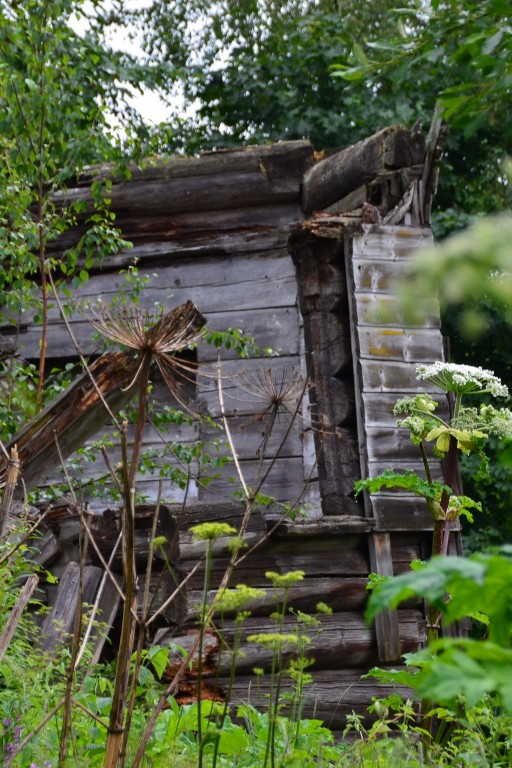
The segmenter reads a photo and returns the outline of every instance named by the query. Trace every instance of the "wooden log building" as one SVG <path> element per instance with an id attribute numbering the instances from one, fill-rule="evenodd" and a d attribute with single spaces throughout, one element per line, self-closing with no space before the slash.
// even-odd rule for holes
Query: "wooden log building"
<path id="1" fill-rule="evenodd" d="M 392 279 L 403 272 L 414 251 L 431 242 L 430 209 L 440 149 L 437 123 L 426 138 L 394 125 L 349 148 L 322 154 L 304 140 L 207 153 L 193 158 L 180 157 L 133 171 L 129 180 L 114 180 L 110 197 L 117 227 L 133 247 L 107 259 L 76 292 L 79 301 L 110 304 L 131 288 L 126 278 L 137 264 L 142 308 L 169 310 L 191 299 L 206 317 L 209 330 L 240 329 L 277 354 L 241 359 L 231 351 L 222 352 L 222 392 L 230 431 L 245 480 L 250 487 L 265 468 L 270 469 L 261 491 L 272 503 L 257 506 L 246 535 L 249 545 L 264 540 L 243 562 L 233 581 L 261 588 L 265 594 L 246 607 L 253 613 L 244 625 L 234 699 L 261 703 L 266 677 L 254 685 L 253 666 L 268 668 L 269 659 L 244 640 L 249 634 L 271 628 L 275 594 L 264 572 L 305 571 L 305 578 L 290 589 L 289 606 L 315 614 L 319 600 L 331 606 L 333 614 L 320 617 L 322 629 L 310 645 L 313 682 L 307 686 L 305 716 L 315 715 L 337 729 L 352 710 L 363 712 L 371 697 L 385 692 L 359 677 L 375 665 L 393 665 L 425 641 L 423 605 L 414 602 L 385 616 L 369 629 L 363 621 L 368 573 L 396 574 L 407 570 L 412 559 L 429 556 L 432 522 L 419 499 L 391 493 L 354 499 L 354 481 L 388 467 L 421 469 L 418 454 L 395 424 L 392 408 L 398 397 L 424 389 L 416 379 L 416 365 L 445 359 L 438 308 L 432 301 L 429 321 L 422 327 L 407 327 L 397 311 Z M 166 551 L 181 578 L 190 573 L 202 553 L 188 530 L 192 525 L 213 519 L 238 524 L 245 508 L 233 494 L 234 465 L 228 461 L 208 483 L 195 449 L 199 442 L 217 441 L 214 456 L 227 453 L 222 432 L 205 420 L 173 424 L 169 439 L 182 445 L 156 475 L 140 473 L 136 484 L 146 506 L 139 508 L 137 558 L 144 563 L 151 529 L 148 517 L 160 491 L 162 504 L 158 532 L 178 541 Z M 73 503 L 52 505 L 46 519 L 46 532 L 38 559 L 52 564 L 61 586 L 46 588 L 53 611 L 46 619 L 46 635 L 51 635 L 53 619 L 71 615 L 58 598 L 76 584 L 79 523 Z M 165 607 L 173 582 L 155 577 L 153 600 L 164 609 L 154 623 L 154 642 L 191 645 L 204 576 L 201 569 L 192 574 L 178 601 Z M 221 415 L 216 377 L 217 348 L 202 342 L 187 355 L 197 360 L 197 375 L 184 392 L 194 409 L 218 421 Z M 295 426 L 279 417 L 266 445 L 262 443 L 273 389 L 296 388 L 302 374 L 312 383 Z M 101 550 L 110 555 L 119 517 L 113 504 L 92 495 L 87 520 Z M 222 698 L 230 660 L 213 628 L 206 648 L 209 694 Z M 77 360 L 77 354 L 57 307 L 52 307 L 48 347 L 50 366 Z M 96 416 L 83 429 L 60 422 L 55 429 L 66 454 L 95 441 L 109 429 Z M 92 548 L 86 577 L 89 602 L 103 583 L 104 622 L 115 623 L 116 590 L 107 584 L 96 552 Z M 62 480 L 48 447 L 27 464 L 26 482 L 43 490 Z M 16 327 L 0 329 L 4 337 L 17 336 L 19 354 L 30 361 L 39 357 L 39 329 L 27 314 Z M 83 315 L 76 311 L 68 320 L 82 353 L 96 357 L 101 346 Z M 99 459 L 68 470 L 83 482 L 86 496 L 106 472 Z M 74 244 L 87 228 L 85 213 L 81 222 L 51 247 L 53 258 Z M 90 183 L 106 171 L 92 168 L 67 194 L 67 199 L 88 199 Z M 226 540 L 217 541 L 211 587 L 220 579 L 228 559 Z M 148 424 L 143 447 L 150 454 L 165 446 L 159 429 Z M 155 376 L 152 397 L 158 406 L 176 405 L 162 382 Z M 190 483 L 176 482 L 177 461 L 190 473 Z M 233 633 L 233 617 L 226 616 L 223 633 L 228 645 Z M 279 518 L 286 503 L 302 511 L 296 516 Z M 180 694 L 185 698 L 194 678 L 194 669 Z M 116 447 L 108 451 L 113 463 L 120 457 Z M 112 569 L 121 572 L 120 557 L 114 557 Z M 117 408 L 125 401 L 117 385 Z M 16 438 L 23 459 L 23 433 Z M 285 625 L 293 626 L 297 618 L 290 614 Z"/>

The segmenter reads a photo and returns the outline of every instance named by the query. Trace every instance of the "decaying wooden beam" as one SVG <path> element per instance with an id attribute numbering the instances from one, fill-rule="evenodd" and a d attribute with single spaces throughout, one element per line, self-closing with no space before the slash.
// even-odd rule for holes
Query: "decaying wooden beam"
<path id="1" fill-rule="evenodd" d="M 424 138 L 419 134 L 413 134 L 400 126 L 391 126 L 356 144 L 332 155 L 319 162 L 307 171 L 304 177 L 302 206 L 305 213 L 326 208 L 373 179 L 380 173 L 387 170 L 415 165 L 423 162 L 424 150 Z"/>
<path id="2" fill-rule="evenodd" d="M 94 386 L 88 373 L 84 372 L 79 376 L 39 414 L 14 436 L 8 448 L 17 447 L 22 471 L 23 485 L 28 489 L 36 485 L 61 462 L 56 443 L 56 435 L 61 453 L 64 458 L 70 455 L 98 430 L 105 421 L 107 414 L 99 392 L 113 411 L 119 411 L 133 395 L 123 389 L 131 382 L 135 369 L 136 357 L 133 352 L 107 352 L 90 365 L 90 372 L 95 382 Z"/>
<path id="3" fill-rule="evenodd" d="M 304 320 L 305 356 L 308 375 L 314 384 L 310 396 L 314 417 L 318 422 L 314 437 L 318 459 L 318 473 L 324 514 L 346 514 L 361 515 L 362 511 L 353 499 L 353 483 L 359 479 L 359 463 L 356 449 L 354 391 L 352 380 L 352 357 L 349 319 L 347 309 L 347 289 L 343 267 L 342 245 L 331 240 L 313 240 L 308 234 L 298 231 L 291 243 L 292 255 L 297 271 L 299 305 Z"/>
<path id="4" fill-rule="evenodd" d="M 90 532 L 105 561 L 109 560 L 121 531 L 121 515 L 120 510 L 107 509 L 102 515 L 96 514 L 87 514 L 87 520 Z M 179 548 L 178 527 L 169 505 L 160 505 L 156 529 L 156 537 L 166 540 L 153 552 L 153 560 L 161 563 L 167 561 L 171 566 L 176 564 L 180 555 Z M 144 504 L 135 506 L 135 530 L 134 534 L 135 559 L 140 571 L 147 564 L 152 532 L 153 519 L 155 514 L 155 505 Z M 122 548 L 118 547 L 112 559 L 111 567 L 113 571 L 122 572 Z M 91 548 L 90 558 L 96 565 L 100 562 L 95 550 Z"/>
<path id="5" fill-rule="evenodd" d="M 46 569 L 63 552 L 59 541 L 52 530 L 48 527 L 43 525 L 38 528 L 37 534 L 30 538 L 28 543 L 30 548 L 30 561 Z"/>
<path id="6" fill-rule="evenodd" d="M 42 650 L 50 655 L 54 655 L 61 644 L 72 634 L 78 601 L 80 578 L 80 567 L 78 563 L 72 561 L 67 567 L 60 581 L 55 602 L 52 609 L 45 619 L 41 627 L 39 642 Z M 83 574 L 82 603 L 92 604 L 102 575 L 102 570 L 94 566 L 85 566 Z"/>
<path id="7" fill-rule="evenodd" d="M 94 603 L 95 613 L 95 622 L 92 628 L 90 636 L 92 654 L 91 665 L 100 662 L 102 652 L 107 639 L 109 630 L 112 626 L 117 615 L 121 602 L 121 597 L 118 590 L 106 572 L 104 571 Z M 122 580 L 120 576 L 116 576 L 117 586 L 121 587 Z"/>

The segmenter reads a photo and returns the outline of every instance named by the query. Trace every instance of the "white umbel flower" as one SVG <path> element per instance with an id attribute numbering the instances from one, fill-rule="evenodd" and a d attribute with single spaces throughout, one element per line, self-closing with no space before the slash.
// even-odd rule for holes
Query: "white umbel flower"
<path id="1" fill-rule="evenodd" d="M 452 392 L 460 395 L 465 394 L 478 394 L 489 393 L 497 397 L 507 397 L 508 389 L 492 371 L 468 365 L 440 362 L 429 365 L 421 365 L 417 367 L 417 378 L 437 385 L 447 392 Z"/>

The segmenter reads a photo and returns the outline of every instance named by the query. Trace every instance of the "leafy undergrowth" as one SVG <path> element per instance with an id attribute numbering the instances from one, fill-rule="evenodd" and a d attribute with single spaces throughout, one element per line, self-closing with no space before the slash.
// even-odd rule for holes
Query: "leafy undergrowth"
<path id="1" fill-rule="evenodd" d="M 438 726 L 436 739 L 426 748 L 415 706 L 392 695 L 388 700 L 376 701 L 370 709 L 376 721 L 367 728 L 356 715 L 350 717 L 344 733 L 335 735 L 317 719 L 294 721 L 282 715 L 276 716 L 273 743 L 269 748 L 270 713 L 262 713 L 249 704 L 233 707 L 223 721 L 222 730 L 216 727 L 224 707 L 216 702 L 203 702 L 200 712 L 202 728 L 201 747 L 198 738 L 198 709 L 196 704 L 180 706 L 172 699 L 159 717 L 142 764 L 148 768 L 195 768 L 200 765 L 204 768 L 277 768 L 368 768 L 441 766 L 461 768 L 468 766 L 488 767 L 512 766 L 512 718 L 501 713 L 488 698 L 460 716 L 447 709 L 437 709 Z M 30 678 L 34 681 L 35 669 L 29 667 L 25 678 L 18 672 L 18 685 L 6 679 L 3 665 L 3 682 L 12 684 L 0 690 L 0 706 L 4 714 L 0 738 L 0 750 L 6 763 L 14 768 L 58 768 L 60 725 L 58 716 L 52 717 L 9 764 L 9 756 L 52 709 L 60 694 L 58 683 L 44 680 L 45 672 L 40 668 L 37 688 L 23 683 Z M 83 682 L 82 690 L 76 694 L 73 722 L 73 735 L 66 764 L 75 768 L 93 768 L 104 765 L 106 729 L 100 722 L 106 722 L 111 702 L 111 683 L 105 669 L 98 667 Z M 150 708 L 159 692 L 154 680 L 141 686 L 126 761 L 127 768 L 131 765 Z"/>

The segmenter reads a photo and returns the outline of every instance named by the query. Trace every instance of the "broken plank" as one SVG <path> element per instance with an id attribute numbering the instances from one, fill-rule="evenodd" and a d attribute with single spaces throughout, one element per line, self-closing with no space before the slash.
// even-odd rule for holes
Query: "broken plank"
<path id="1" fill-rule="evenodd" d="M 80 565 L 75 562 L 69 562 L 60 580 L 55 601 L 51 610 L 45 618 L 41 627 L 39 642 L 42 651 L 51 656 L 55 655 L 61 645 L 68 642 L 73 632 L 76 611 L 78 607 L 80 580 Z M 94 599 L 102 574 L 102 569 L 92 566 L 85 566 L 83 570 L 83 579 L 81 599 L 83 605 L 93 603 Z"/>
<path id="2" fill-rule="evenodd" d="M 61 462 L 59 451 L 64 459 L 72 453 L 103 424 L 107 413 L 99 392 L 114 411 L 120 410 L 132 394 L 123 390 L 132 379 L 135 368 L 136 358 L 132 352 L 104 353 L 89 366 L 90 373 L 94 379 L 96 386 L 92 384 L 89 374 L 85 371 L 80 375 L 37 416 L 18 432 L 11 441 L 10 446 L 17 446 L 22 466 L 24 485 L 28 490 L 43 481 L 46 474 L 52 473 Z"/>
<path id="3" fill-rule="evenodd" d="M 96 613 L 90 636 L 90 641 L 92 648 L 92 656 L 89 664 L 95 664 L 100 662 L 101 656 L 110 630 L 113 626 L 121 604 L 121 597 L 118 590 L 106 572 L 104 572 L 99 587 L 94 606 Z M 122 580 L 120 576 L 114 576 L 118 587 L 122 587 Z"/>

